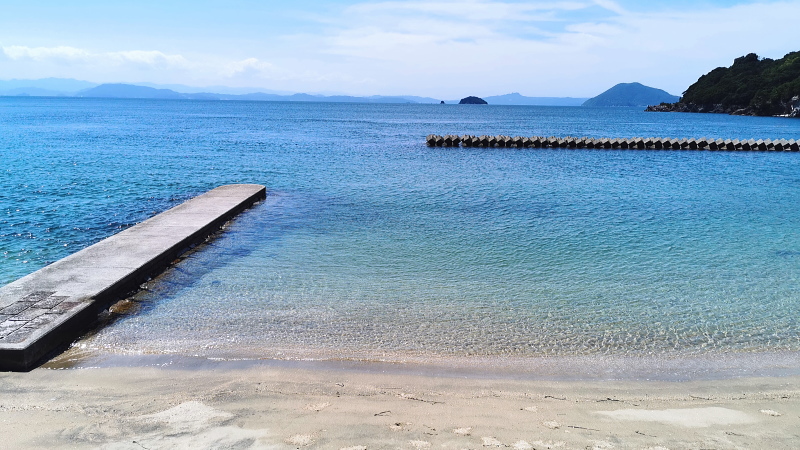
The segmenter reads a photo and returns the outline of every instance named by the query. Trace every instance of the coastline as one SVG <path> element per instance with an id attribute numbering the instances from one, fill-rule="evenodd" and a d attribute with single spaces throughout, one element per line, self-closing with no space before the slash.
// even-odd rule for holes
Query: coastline
<path id="1" fill-rule="evenodd" d="M 700 113 L 721 114 L 737 116 L 768 117 L 795 118 L 800 117 L 800 106 L 791 105 L 787 106 L 788 111 L 781 114 L 760 114 L 752 107 L 748 105 L 730 105 L 726 106 L 722 104 L 701 104 L 677 102 L 673 103 L 664 103 L 657 105 L 650 105 L 644 110 L 648 112 L 671 112 L 694 113 Z"/>
<path id="2" fill-rule="evenodd" d="M 614 354 L 533 356 L 483 355 L 470 356 L 406 354 L 397 352 L 353 354 L 316 350 L 299 351 L 295 349 L 260 351 L 247 347 L 238 353 L 190 354 L 178 351 L 166 353 L 130 352 L 105 352 L 85 346 L 79 341 L 70 348 L 42 366 L 48 369 L 117 368 L 124 367 L 170 367 L 188 370 L 201 370 L 218 365 L 240 369 L 275 368 L 296 368 L 310 370 L 335 370 L 404 375 L 447 376 L 460 378 L 590 382 L 599 381 L 648 381 L 681 382 L 720 380 L 763 377 L 772 378 L 800 376 L 800 351 L 725 352 L 683 355 L 679 354 L 627 355 Z"/>
<path id="3" fill-rule="evenodd" d="M 44 367 L 28 373 L 0 374 L 0 425 L 6 446 L 30 448 L 427 448 L 566 448 L 793 448 L 798 441 L 797 373 L 798 352 L 750 355 L 750 365 L 730 365 L 733 353 L 719 358 L 716 373 L 701 359 L 662 358 L 671 366 L 652 366 L 656 381 L 643 380 L 637 360 L 599 354 L 591 358 L 543 358 L 539 373 L 469 357 L 476 369 L 411 363 L 332 361 L 255 361 L 246 357 L 278 351 L 276 343 L 325 344 L 333 352 L 364 341 L 334 338 L 351 329 L 378 338 L 390 331 L 422 337 L 413 348 L 453 343 L 455 331 L 470 330 L 490 344 L 521 317 L 492 298 L 508 299 L 547 298 L 559 300 L 528 315 L 535 320 L 504 336 L 543 346 L 563 338 L 596 348 L 631 349 L 630 340 L 663 331 L 698 348 L 705 342 L 755 343 L 773 349 L 792 348 L 797 341 L 797 213 L 784 205 L 797 204 L 795 154 L 720 153 L 688 155 L 681 152 L 439 151 L 422 148 L 418 139 L 434 125 L 462 134 L 484 129 L 531 134 L 589 134 L 599 128 L 609 135 L 682 135 L 690 126 L 694 135 L 743 139 L 764 137 L 795 138 L 797 133 L 783 120 L 645 114 L 631 110 L 612 111 L 601 121 L 579 108 L 493 108 L 477 121 L 458 108 L 413 107 L 413 121 L 400 121 L 391 110 L 361 107 L 356 111 L 318 106 L 225 103 L 208 110 L 194 104 L 153 106 L 145 102 L 77 102 L 78 109 L 101 133 L 88 135 L 69 112 L 48 120 L 33 135 L 24 125 L 27 117 L 57 100 L 20 106 L 3 128 L 11 141 L 26 144 L 11 163 L 17 170 L 7 181 L 10 202 L 29 206 L 3 222 L 18 227 L 19 239 L 8 237 L 7 275 L 98 237 L 174 201 L 176 192 L 201 191 L 213 180 L 235 181 L 246 175 L 266 176 L 279 193 L 273 215 L 248 214 L 250 225 L 190 258 L 143 304 L 152 314 L 105 329 L 117 331 L 96 349 L 131 353 L 129 362 L 85 359 L 65 371 Z M 408 271 L 366 272 L 396 253 L 408 256 L 406 265 L 438 276 L 398 278 Z M 550 231 L 496 242 L 505 229 Z M 635 409 L 640 420 L 624 420 L 601 412 Z M 241 353 L 182 358 L 207 349 L 233 349 Z M 368 349 L 382 351 L 405 339 L 373 340 Z M 632 331 L 627 338 L 604 342 L 604 330 Z M 342 310 L 331 309 L 354 294 L 366 298 Z M 583 325 L 601 331 L 592 342 L 582 339 Z M 466 291 L 474 314 L 458 316 Z M 465 257 L 487 256 L 469 266 L 448 263 Z M 407 324 L 444 324 L 436 334 Z M 670 319 L 656 328 L 639 327 L 648 319 Z M 527 268 L 514 286 L 508 268 Z M 67 168 L 42 179 L 40 167 Z M 185 132 L 180 140 L 164 142 L 178 126 Z M 194 176 L 198 167 L 213 167 L 207 179 Z M 245 130 L 234 140 L 220 129 Z M 64 172 L 86 182 L 67 185 Z M 430 297 L 446 299 L 432 312 Z M 351 270 L 324 271 L 341 262 Z M 293 326 L 316 334 L 289 333 Z M 282 293 L 284 298 L 244 293 Z M 136 355 L 152 351 L 166 354 L 156 357 Z M 626 378 L 612 369 L 634 371 Z M 500 233 L 487 223 L 505 224 Z M 439 226 L 416 233 L 425 223 Z M 130 140 L 131 130 L 147 130 Z M 466 242 L 455 231 L 468 230 Z M 340 248 L 359 251 L 320 252 Z"/>
<path id="4" fill-rule="evenodd" d="M 800 376 L 675 382 L 655 381 L 561 381 L 478 378 L 449 375 L 420 375 L 335 368 L 265 365 L 246 367 L 237 362 L 207 362 L 201 367 L 114 367 L 67 369 L 40 368 L 28 373 L 0 373 L 0 424 L 6 446 L 30 448 L 62 447 L 81 448 L 316 448 L 352 449 L 377 448 L 653 448 L 756 448 L 768 443 L 770 448 L 792 448 L 800 437 Z"/>

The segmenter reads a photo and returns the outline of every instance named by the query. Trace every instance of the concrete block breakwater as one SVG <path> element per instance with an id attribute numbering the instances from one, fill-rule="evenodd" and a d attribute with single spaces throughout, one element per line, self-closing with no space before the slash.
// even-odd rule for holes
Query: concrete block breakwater
<path id="1" fill-rule="evenodd" d="M 539 136 L 527 137 L 499 135 L 495 136 L 453 135 L 431 135 L 426 136 L 426 144 L 431 147 L 458 147 L 507 148 L 559 148 L 582 149 L 614 149 L 697 150 L 740 151 L 800 151 L 800 145 L 797 140 L 744 140 L 712 139 L 630 138 L 613 138 L 563 137 L 543 137 Z"/>

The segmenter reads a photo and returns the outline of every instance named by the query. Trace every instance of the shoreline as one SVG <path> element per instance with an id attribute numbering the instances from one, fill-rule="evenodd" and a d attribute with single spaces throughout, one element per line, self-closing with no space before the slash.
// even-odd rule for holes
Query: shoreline
<path id="1" fill-rule="evenodd" d="M 477 378 L 358 371 L 316 367 L 241 366 L 231 361 L 187 369 L 172 367 L 111 367 L 56 370 L 43 367 L 28 373 L 0 373 L 0 429 L 10 447 L 39 448 L 53 447 L 126 449 L 141 448 L 322 448 L 326 449 L 421 448 L 607 449 L 616 448 L 756 448 L 768 444 L 770 448 L 793 448 L 800 436 L 800 377 L 756 378 L 675 382 L 655 381 L 559 381 Z"/>
<path id="2" fill-rule="evenodd" d="M 214 370 L 218 368 L 253 369 L 266 368 L 316 370 L 330 370 L 361 373 L 383 373 L 418 376 L 449 376 L 468 379 L 492 379 L 542 381 L 632 381 L 690 382 L 760 377 L 774 378 L 800 377 L 800 351 L 785 351 L 705 354 L 684 356 L 668 355 L 637 356 L 605 355 L 524 357 L 498 356 L 453 356 L 385 354 L 381 357 L 335 357 L 318 353 L 299 354 L 283 357 L 242 355 L 233 355 L 127 354 L 101 353 L 74 346 L 41 366 L 49 369 L 168 367 L 180 370 Z"/>

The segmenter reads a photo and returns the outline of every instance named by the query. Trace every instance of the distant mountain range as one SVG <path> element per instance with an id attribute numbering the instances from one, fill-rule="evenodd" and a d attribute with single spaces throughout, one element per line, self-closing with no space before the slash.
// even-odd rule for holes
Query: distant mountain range
<path id="1" fill-rule="evenodd" d="M 98 84 L 80 80 L 57 78 L 44 78 L 46 79 L 28 80 L 20 80 L 16 79 L 8 80 L 0 80 L 0 95 L 56 96 L 67 96 L 79 91 L 97 86 Z"/>
<path id="2" fill-rule="evenodd" d="M 421 97 L 383 96 L 357 97 L 353 96 L 327 96 L 304 94 L 285 95 L 262 93 L 261 92 L 244 94 L 225 94 L 205 92 L 183 93 L 168 89 L 162 89 L 144 86 L 127 84 L 103 84 L 77 92 L 72 96 L 90 98 L 127 98 L 150 99 L 176 99 L 199 100 L 235 100 L 313 102 L 362 103 L 439 103 L 439 100 Z"/>
<path id="3" fill-rule="evenodd" d="M 523 96 L 518 93 L 512 93 L 503 95 L 495 96 L 481 97 L 491 105 L 523 105 L 546 106 L 581 106 L 588 98 L 559 97 L 529 97 Z"/>
<path id="4" fill-rule="evenodd" d="M 51 78 L 36 80 L 0 80 L 0 96 L 43 96 L 66 97 L 106 98 L 171 99 L 206 100 L 236 100 L 269 101 L 381 103 L 440 103 L 439 99 L 414 96 L 373 96 L 363 97 L 339 95 L 315 95 L 302 93 L 296 94 L 277 93 L 279 91 L 259 92 L 252 92 L 256 89 L 216 87 L 226 93 L 204 91 L 200 88 L 178 85 L 170 85 L 171 89 L 152 84 L 147 85 L 115 83 L 99 84 L 76 80 Z"/>
<path id="5" fill-rule="evenodd" d="M 439 104 L 441 100 L 428 97 L 412 96 L 377 96 L 317 95 L 302 93 L 293 94 L 277 91 L 258 92 L 256 88 L 231 88 L 220 86 L 208 89 L 179 85 L 158 85 L 149 83 L 133 84 L 112 83 L 108 84 L 100 84 L 70 79 L 49 78 L 36 80 L 0 80 L 0 96 L 42 96 L 65 97 L 108 98 L 173 99 L 202 100 L 234 100 L 312 102 L 365 103 L 408 103 Z M 496 96 L 482 97 L 491 105 L 578 106 L 588 99 L 567 97 L 528 97 L 515 93 Z M 458 104 L 460 100 L 444 100 L 448 104 Z"/>
<path id="6" fill-rule="evenodd" d="M 663 90 L 650 87 L 637 83 L 620 83 L 611 88 L 599 95 L 585 101 L 582 105 L 586 107 L 646 107 L 650 105 L 657 105 L 663 103 L 670 103 L 677 102 L 680 97 L 672 95 Z"/>

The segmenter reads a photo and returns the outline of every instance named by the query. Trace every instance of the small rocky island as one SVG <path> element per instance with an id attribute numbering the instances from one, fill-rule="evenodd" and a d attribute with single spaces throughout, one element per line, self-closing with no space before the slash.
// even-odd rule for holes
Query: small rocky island
<path id="1" fill-rule="evenodd" d="M 727 68 L 719 67 L 702 76 L 686 90 L 681 99 L 675 103 L 662 103 L 656 106 L 648 106 L 647 111 L 668 112 L 720 113 L 736 115 L 800 117 L 800 52 L 792 52 L 777 60 L 762 58 L 753 53 L 735 59 L 733 65 Z"/>
<path id="2" fill-rule="evenodd" d="M 481 98 L 473 96 L 469 96 L 465 98 L 464 98 L 459 101 L 459 104 L 488 104 L 488 102 L 487 102 Z"/>

